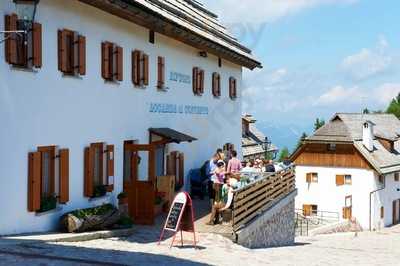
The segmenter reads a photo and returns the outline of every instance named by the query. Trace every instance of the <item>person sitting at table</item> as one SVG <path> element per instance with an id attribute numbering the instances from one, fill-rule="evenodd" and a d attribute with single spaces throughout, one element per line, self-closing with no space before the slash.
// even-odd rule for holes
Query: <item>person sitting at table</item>
<path id="1" fill-rule="evenodd" d="M 221 200 L 213 205 L 210 217 L 210 220 L 205 224 L 210 225 L 214 225 L 219 223 L 220 219 L 220 214 L 224 211 L 230 208 L 233 200 L 233 189 L 231 183 L 232 185 L 233 180 L 231 179 L 226 179 L 226 183 L 223 185 L 221 193 L 222 195 Z"/>
<path id="2" fill-rule="evenodd" d="M 244 166 L 241 170 L 241 172 L 254 172 L 254 168 L 251 166 L 253 166 L 251 162 L 249 161 L 248 161 L 245 166 L 245 168 Z"/>
<path id="3" fill-rule="evenodd" d="M 265 172 L 273 173 L 277 171 L 276 170 L 274 164 L 272 160 L 269 160 L 269 161 L 265 168 Z"/>

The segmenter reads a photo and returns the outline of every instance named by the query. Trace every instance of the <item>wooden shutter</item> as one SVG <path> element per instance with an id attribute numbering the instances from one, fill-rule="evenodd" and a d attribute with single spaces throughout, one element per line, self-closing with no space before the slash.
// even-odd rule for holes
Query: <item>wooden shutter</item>
<path id="1" fill-rule="evenodd" d="M 165 82 L 165 58 L 160 56 L 158 58 L 158 77 L 157 88 L 161 89 L 164 88 Z"/>
<path id="2" fill-rule="evenodd" d="M 86 149 L 85 147 L 84 158 L 84 196 L 87 197 L 93 197 L 94 188 L 93 179 L 93 174 L 94 161 L 93 163 L 94 157 L 94 149 L 91 147 L 87 147 Z"/>
<path id="3" fill-rule="evenodd" d="M 33 51 L 33 66 L 37 68 L 41 68 L 42 66 L 42 25 L 39 23 L 33 23 L 32 35 L 33 45 L 32 47 Z"/>
<path id="4" fill-rule="evenodd" d="M 234 77 L 233 80 L 233 96 L 235 100 L 237 97 L 237 81 Z"/>
<path id="5" fill-rule="evenodd" d="M 199 73 L 199 87 L 198 89 L 200 94 L 203 94 L 204 92 L 204 84 L 205 74 L 204 70 L 200 70 Z"/>
<path id="6" fill-rule="evenodd" d="M 136 50 L 132 52 L 132 81 L 135 86 L 139 86 L 140 84 L 140 56 L 141 52 L 137 50 Z"/>
<path id="7" fill-rule="evenodd" d="M 217 94 L 217 74 L 215 71 L 212 75 L 212 93 L 214 97 L 215 97 L 219 96 Z"/>
<path id="8" fill-rule="evenodd" d="M 336 184 L 337 186 L 341 186 L 345 184 L 345 176 L 343 175 L 336 175 Z"/>
<path id="9" fill-rule="evenodd" d="M 178 171 L 179 169 L 178 176 L 179 174 L 178 183 L 179 187 L 182 187 L 184 184 L 184 153 L 180 153 L 179 156 L 179 167 Z"/>
<path id="10" fill-rule="evenodd" d="M 117 46 L 116 49 L 116 69 L 116 80 L 121 81 L 123 81 L 123 48 L 119 46 Z"/>
<path id="11" fill-rule="evenodd" d="M 220 98 L 221 94 L 221 81 L 220 74 L 218 74 L 217 77 L 217 94 Z"/>
<path id="12" fill-rule="evenodd" d="M 114 189 L 114 183 L 112 184 L 109 183 L 109 178 L 112 177 L 114 178 L 114 145 L 107 145 L 106 149 L 107 151 L 107 190 L 108 192 L 112 192 Z M 114 181 L 115 183 L 115 178 Z"/>
<path id="13" fill-rule="evenodd" d="M 143 85 L 148 86 L 149 84 L 149 56 L 147 54 L 143 54 L 143 75 Z"/>
<path id="14" fill-rule="evenodd" d="M 4 51 L 5 55 L 5 59 L 7 63 L 10 63 L 10 39 L 8 39 L 12 36 L 8 33 L 6 33 L 4 34 L 5 42 L 4 40 L 5 49 Z M 10 31 L 10 17 L 9 15 L 5 15 L 4 24 L 5 25 L 4 30 L 6 31 Z"/>
<path id="15" fill-rule="evenodd" d="M 59 71 L 60 71 L 64 73 L 68 72 L 68 65 L 69 59 L 68 61 L 67 40 L 68 32 L 65 30 L 58 30 L 58 65 Z"/>
<path id="16" fill-rule="evenodd" d="M 303 215 L 306 216 L 311 216 L 312 208 L 312 206 L 310 205 L 303 205 Z"/>
<path id="17" fill-rule="evenodd" d="M 67 203 L 69 200 L 69 150 L 67 149 L 60 149 L 59 152 L 59 201 L 62 205 L 63 204 Z"/>
<path id="18" fill-rule="evenodd" d="M 41 152 L 33 152 L 28 154 L 28 211 L 33 212 L 40 210 L 41 206 Z"/>
<path id="19" fill-rule="evenodd" d="M 110 43 L 106 42 L 103 42 L 101 46 L 102 60 L 102 75 L 103 79 L 108 80 L 112 79 L 111 74 L 111 62 L 110 47 Z"/>
<path id="20" fill-rule="evenodd" d="M 312 173 L 307 173 L 306 176 L 306 181 L 307 183 L 311 183 L 312 181 Z"/>
<path id="21" fill-rule="evenodd" d="M 78 58 L 79 70 L 79 74 L 82 76 L 86 74 L 86 37 L 80 35 L 78 38 Z"/>
<path id="22" fill-rule="evenodd" d="M 192 74 L 192 80 L 193 92 L 196 96 L 198 93 L 198 74 L 199 70 L 196 66 L 195 68 L 194 66 Z"/>
<path id="23" fill-rule="evenodd" d="M 8 40 L 8 45 L 7 50 L 8 48 L 8 54 L 7 58 L 8 58 L 10 64 L 17 64 L 19 63 L 17 49 L 18 51 L 18 35 L 14 33 L 12 33 L 11 35 L 10 33 L 10 37 Z M 13 14 L 9 16 L 9 22 L 8 26 L 10 31 L 16 31 L 18 28 L 18 16 L 15 14 Z"/>

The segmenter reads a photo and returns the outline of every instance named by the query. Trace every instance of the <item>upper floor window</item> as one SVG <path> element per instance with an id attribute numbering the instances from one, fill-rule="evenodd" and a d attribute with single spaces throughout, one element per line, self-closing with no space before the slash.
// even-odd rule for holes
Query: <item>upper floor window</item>
<path id="1" fill-rule="evenodd" d="M 82 76 L 86 74 L 86 38 L 76 32 L 66 29 L 58 30 L 58 70 L 62 72 L 67 75 L 78 75 L 78 74 Z"/>
<path id="2" fill-rule="evenodd" d="M 158 75 L 157 88 L 161 90 L 165 89 L 165 58 L 160 56 L 158 58 Z"/>
<path id="3" fill-rule="evenodd" d="M 307 173 L 306 176 L 306 182 L 309 183 L 318 183 L 318 173 Z"/>
<path id="4" fill-rule="evenodd" d="M 27 31 L 26 30 L 26 22 L 18 18 L 17 14 L 5 15 L 5 31 L 25 31 L 27 32 L 21 32 L 5 33 L 5 59 L 8 64 L 18 67 L 27 68 L 42 68 L 42 24 L 34 22 Z"/>
<path id="5" fill-rule="evenodd" d="M 114 187 L 114 145 L 107 145 L 102 142 L 100 143 L 92 143 L 89 147 L 85 148 L 84 157 L 84 163 L 85 167 L 84 176 L 84 195 L 91 198 L 104 196 L 108 192 L 113 191 Z"/>
<path id="6" fill-rule="evenodd" d="M 135 86 L 148 86 L 149 84 L 149 56 L 143 52 L 138 50 L 136 50 L 132 52 L 132 81 Z"/>
<path id="7" fill-rule="evenodd" d="M 336 151 L 336 149 L 337 147 L 335 143 L 331 143 L 329 144 L 328 145 L 328 151 Z"/>
<path id="8" fill-rule="evenodd" d="M 67 203 L 69 200 L 69 149 L 58 149 L 57 146 L 47 146 L 45 147 L 38 147 L 37 151 L 29 153 L 28 174 L 28 210 L 32 212 L 45 212 L 56 208 L 57 202 L 63 204 Z M 56 163 L 58 159 L 58 165 Z"/>
<path id="9" fill-rule="evenodd" d="M 102 68 L 102 76 L 104 80 L 111 81 L 123 81 L 123 48 L 113 43 L 109 42 L 103 42 L 101 45 L 102 65 L 101 70 Z"/>
<path id="10" fill-rule="evenodd" d="M 214 72 L 212 76 L 212 93 L 214 97 L 220 97 L 221 95 L 221 81 L 220 74 L 215 72 Z"/>
<path id="11" fill-rule="evenodd" d="M 205 74 L 204 70 L 203 70 L 198 67 L 194 67 L 193 70 L 192 78 L 193 94 L 201 96 L 204 92 L 204 72 Z"/>
<path id="12" fill-rule="evenodd" d="M 399 182 L 400 180 L 400 173 L 398 172 L 397 171 L 394 175 L 394 180 L 395 182 Z"/>
<path id="13" fill-rule="evenodd" d="M 232 77 L 230 77 L 229 80 L 229 95 L 232 100 L 236 99 L 237 97 L 237 82 L 236 78 Z"/>

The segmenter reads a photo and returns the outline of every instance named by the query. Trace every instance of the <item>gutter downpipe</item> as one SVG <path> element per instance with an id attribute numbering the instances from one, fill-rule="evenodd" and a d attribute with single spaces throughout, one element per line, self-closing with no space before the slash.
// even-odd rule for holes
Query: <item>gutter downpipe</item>
<path id="1" fill-rule="evenodd" d="M 371 222 L 372 218 L 372 195 L 376 193 L 385 189 L 386 187 L 386 176 L 384 175 L 380 175 L 383 176 L 384 182 L 383 187 L 379 189 L 375 190 L 371 192 L 370 191 L 369 206 L 369 231 L 372 231 L 372 220 Z"/>

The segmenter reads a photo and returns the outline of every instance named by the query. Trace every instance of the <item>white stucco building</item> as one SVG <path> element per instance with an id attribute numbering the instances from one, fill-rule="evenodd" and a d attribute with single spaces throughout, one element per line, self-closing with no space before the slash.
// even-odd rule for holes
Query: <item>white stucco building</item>
<path id="1" fill-rule="evenodd" d="M 177 184 L 187 187 L 186 174 L 191 168 L 199 167 L 217 148 L 229 143 L 241 147 L 241 92 L 242 66 L 251 69 L 261 66 L 248 49 L 237 42 L 218 21 L 217 17 L 196 1 L 184 0 L 161 1 L 55 0 L 40 0 L 37 6 L 33 33 L 29 33 L 28 48 L 24 47 L 18 36 L 11 34 L 1 49 L 0 56 L 0 119 L 2 126 L 0 137 L 0 210 L 0 235 L 55 230 L 61 214 L 75 209 L 94 206 L 107 202 L 116 202 L 116 196 L 124 189 L 129 195 L 130 212 L 139 223 L 151 223 L 153 218 L 154 184 L 156 177 L 168 173 L 177 174 Z M 0 28 L 8 30 L 20 29 L 20 17 L 15 16 L 16 8 L 12 0 L 2 0 L 0 4 L 0 13 L 5 19 L 0 19 Z M 51 206 L 54 198 L 57 208 L 42 212 L 44 202 Z"/>
<path id="2" fill-rule="evenodd" d="M 337 212 L 341 219 L 355 218 L 363 228 L 373 230 L 400 223 L 400 184 L 399 180 L 400 164 L 399 146 L 400 122 L 394 115 L 382 114 L 336 114 L 331 121 L 305 140 L 302 146 L 293 154 L 292 158 L 296 164 L 296 185 L 298 189 L 298 195 L 296 199 L 296 208 L 303 209 L 304 215 L 316 215 L 322 212 Z"/>

